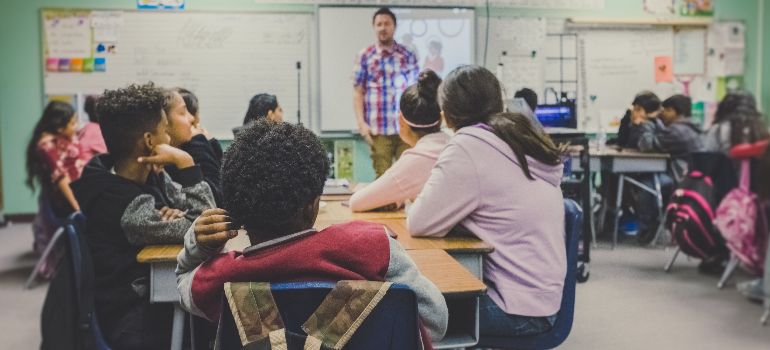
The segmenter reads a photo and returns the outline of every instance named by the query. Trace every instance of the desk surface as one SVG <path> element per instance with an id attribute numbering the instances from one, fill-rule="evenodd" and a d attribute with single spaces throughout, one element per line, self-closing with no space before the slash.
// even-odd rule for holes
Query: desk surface
<path id="1" fill-rule="evenodd" d="M 486 291 L 486 286 L 443 250 L 439 249 L 426 249 L 424 250 L 411 250 L 407 252 L 416 263 L 419 270 L 441 290 L 442 294 L 447 295 L 481 294 Z M 169 263 L 176 262 L 176 257 L 182 248 L 182 245 L 159 245 L 146 247 L 139 252 L 136 259 L 140 263 Z"/>
<path id="2" fill-rule="evenodd" d="M 348 206 L 342 205 L 343 201 L 325 201 L 326 205 L 324 209 L 319 211 L 317 221 L 331 221 L 342 222 L 355 219 L 361 220 L 378 219 L 391 219 L 406 218 L 406 212 L 402 209 L 397 211 L 387 212 L 369 212 L 353 213 Z"/>
<path id="3" fill-rule="evenodd" d="M 643 152 L 633 149 L 620 149 L 613 147 L 608 146 L 604 150 L 600 151 L 596 149 L 591 148 L 589 151 L 590 156 L 599 157 L 611 157 L 615 158 L 619 157 L 626 158 L 633 158 L 656 159 L 669 159 L 671 155 L 664 153 L 653 153 Z"/>

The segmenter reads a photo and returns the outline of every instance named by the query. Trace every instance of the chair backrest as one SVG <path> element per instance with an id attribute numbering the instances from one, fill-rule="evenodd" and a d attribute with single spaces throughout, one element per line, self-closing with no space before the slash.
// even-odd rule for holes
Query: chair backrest
<path id="1" fill-rule="evenodd" d="M 72 262 L 73 273 L 75 280 L 75 289 L 78 305 L 78 327 L 86 333 L 91 335 L 96 349 L 102 350 L 106 350 L 110 349 L 103 337 L 96 316 L 94 308 L 94 278 L 93 265 L 87 242 L 84 238 L 86 219 L 82 213 L 77 212 L 70 215 L 64 225 L 64 228 L 68 239 Z"/>
<path id="2" fill-rule="evenodd" d="M 560 345 L 568 336 L 571 330 L 574 316 L 576 282 L 577 274 L 577 266 L 578 246 L 583 220 L 583 213 L 581 207 L 573 200 L 564 198 L 565 218 L 565 239 L 567 262 L 567 268 L 561 304 L 556 321 L 552 328 L 548 332 L 525 336 L 495 337 L 482 337 L 478 346 L 511 349 L 534 350 L 551 349 Z"/>
<path id="3" fill-rule="evenodd" d="M 393 349 L 419 349 L 420 343 L 416 295 L 407 286 L 394 284 L 361 325 L 344 348 L 349 349 Z M 302 326 L 334 287 L 335 282 L 294 282 L 290 283 L 271 283 L 271 291 L 281 317 L 287 331 L 294 334 L 305 336 Z M 217 340 L 219 349 L 243 349 L 233 316 L 229 309 L 225 307 L 221 316 Z M 302 349 L 302 343 L 296 344 L 288 339 L 288 349 Z"/>

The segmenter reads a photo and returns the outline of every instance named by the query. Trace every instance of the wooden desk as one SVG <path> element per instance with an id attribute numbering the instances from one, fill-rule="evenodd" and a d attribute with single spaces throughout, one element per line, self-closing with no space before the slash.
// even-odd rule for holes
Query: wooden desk
<path id="1" fill-rule="evenodd" d="M 479 297 L 486 292 L 486 286 L 477 278 L 444 251 L 439 249 L 426 249 L 422 250 L 411 250 L 407 253 L 414 259 L 420 272 L 435 284 L 446 298 L 449 309 L 449 329 L 446 337 L 440 342 L 433 345 L 438 349 L 473 346 L 478 342 L 478 329 Z M 141 250 L 137 256 L 137 262 L 151 264 L 150 272 L 150 302 L 155 303 L 173 302 L 179 304 L 179 295 L 176 286 L 176 276 L 174 271 L 176 267 L 176 257 L 183 247 L 179 245 L 148 246 Z M 179 339 L 171 344 L 180 344 L 183 333 L 184 314 L 178 306 L 175 311 L 172 339 Z M 173 345 L 171 349 L 180 349 Z"/>
<path id="2" fill-rule="evenodd" d="M 449 255 L 455 259 L 475 276 L 480 279 L 483 277 L 483 257 L 494 250 L 493 247 L 475 237 L 464 236 L 460 237 L 455 236 L 447 237 L 434 238 L 412 237 L 407 230 L 405 218 L 391 219 L 368 219 L 364 221 L 379 223 L 384 225 L 397 234 L 396 240 L 407 250 L 415 250 L 438 249 L 446 251 Z M 337 220 L 325 219 L 327 220 L 316 220 L 315 228 L 321 230 L 331 225 L 345 222 L 348 220 Z"/>
<path id="3" fill-rule="evenodd" d="M 401 219 L 406 218 L 406 212 L 402 209 L 397 211 L 387 212 L 366 212 L 356 213 L 352 212 L 348 206 L 342 205 L 342 201 L 325 201 L 326 205 L 324 209 L 319 210 L 317 221 L 326 222 L 342 222 L 356 219 L 360 220 L 383 219 Z"/>
<path id="4" fill-rule="evenodd" d="M 662 223 L 663 203 L 659 174 L 666 173 L 671 155 L 663 153 L 647 153 L 632 149 L 620 149 L 610 146 L 600 150 L 593 148 L 589 148 L 589 166 L 591 172 L 604 171 L 619 175 L 616 202 L 612 203 L 606 202 L 608 195 L 603 195 L 604 201 L 599 219 L 599 225 L 603 224 L 608 207 L 614 204 L 615 219 L 614 217 L 612 248 L 616 247 L 618 235 L 618 228 L 623 188 L 626 183 L 633 185 L 655 196 Z M 629 173 L 647 173 L 653 175 L 654 183 L 653 189 L 628 176 Z M 572 162 L 572 171 L 582 171 L 577 153 L 571 152 Z M 591 220 L 592 236 L 595 237 L 596 225 L 592 214 L 588 219 Z M 593 202 L 595 187 L 591 180 L 590 197 Z M 656 242 L 662 228 L 662 224 L 661 225 L 652 244 Z"/>
<path id="5" fill-rule="evenodd" d="M 348 194 L 344 194 L 340 195 L 322 195 L 321 197 L 321 201 L 327 201 L 325 202 L 334 201 L 348 201 L 352 195 Z"/>

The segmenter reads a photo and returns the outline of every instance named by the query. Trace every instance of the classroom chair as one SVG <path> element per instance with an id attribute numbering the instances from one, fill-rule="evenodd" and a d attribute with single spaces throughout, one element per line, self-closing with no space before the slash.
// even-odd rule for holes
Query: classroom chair
<path id="1" fill-rule="evenodd" d="M 343 349 L 390 350 L 400 350 L 419 349 L 421 345 L 418 324 L 417 302 L 414 292 L 404 285 L 393 284 L 379 302 L 365 318 L 345 345 Z M 225 285 L 226 294 L 237 294 L 241 292 L 233 292 L 234 288 L 243 288 L 254 297 L 259 296 L 260 314 L 264 315 L 266 311 L 264 305 L 271 302 L 264 302 L 264 294 L 267 289 L 274 299 L 273 307 L 268 307 L 267 312 L 273 312 L 277 307 L 278 315 L 283 324 L 283 330 L 279 325 L 269 324 L 274 318 L 268 317 L 261 321 L 268 329 L 275 328 L 270 332 L 271 338 L 277 330 L 280 334 L 285 330 L 288 347 L 283 349 L 303 349 L 303 338 L 307 336 L 302 327 L 325 300 L 332 290 L 340 284 L 329 282 L 247 283 L 236 286 L 229 283 Z M 253 319 L 236 323 L 232 308 L 228 308 L 233 299 L 227 297 L 223 305 L 217 337 L 217 343 L 220 349 L 256 349 L 263 345 L 269 346 L 267 338 L 257 342 L 248 324 L 259 321 Z M 346 302 L 339 310 L 337 321 L 344 310 L 351 305 Z M 242 309 L 248 309 L 248 305 L 238 309 L 240 314 Z M 353 283 L 366 281 L 343 281 Z M 246 312 L 248 316 L 256 312 Z"/>
<path id="2" fill-rule="evenodd" d="M 97 319 L 93 303 L 94 283 L 93 266 L 87 242 L 83 239 L 85 230 L 86 218 L 82 213 L 76 212 L 71 215 L 64 224 L 64 229 L 69 242 L 69 247 L 72 259 L 72 264 L 75 280 L 75 285 L 79 314 L 78 326 L 81 330 L 86 332 L 91 335 L 95 350 L 110 350 L 101 332 Z"/>
<path id="3" fill-rule="evenodd" d="M 575 293 L 577 274 L 577 261 L 578 245 L 583 219 L 583 212 L 576 202 L 570 199 L 564 199 L 565 215 L 565 239 L 567 255 L 567 271 L 563 291 L 561 306 L 554 326 L 548 332 L 527 336 L 493 337 L 481 335 L 476 348 L 495 348 L 529 350 L 552 349 L 563 343 L 570 333 L 573 321 L 575 302 Z"/>
<path id="4" fill-rule="evenodd" d="M 38 285 L 38 278 L 45 264 L 57 264 L 59 261 L 48 261 L 53 259 L 52 254 L 56 254 L 56 250 L 59 244 L 60 239 L 64 236 L 64 222 L 63 218 L 59 218 L 55 215 L 48 198 L 44 192 L 38 200 L 41 218 L 36 218 L 34 225 L 44 225 L 52 224 L 58 226 L 48 242 L 26 282 L 24 288 L 31 289 Z M 49 268 L 55 269 L 55 266 L 50 266 Z"/>

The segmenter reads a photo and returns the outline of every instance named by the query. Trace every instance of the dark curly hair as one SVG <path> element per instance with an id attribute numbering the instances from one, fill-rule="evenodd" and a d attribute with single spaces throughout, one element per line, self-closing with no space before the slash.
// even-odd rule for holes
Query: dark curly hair
<path id="1" fill-rule="evenodd" d="M 329 165 L 324 148 L 316 135 L 306 128 L 286 123 L 276 123 L 261 119 L 243 130 L 228 149 L 222 162 L 222 187 L 224 200 L 223 207 L 235 221 L 247 228 L 255 228 L 280 233 L 294 223 L 300 211 L 318 198 L 322 193 Z"/>
<path id="2" fill-rule="evenodd" d="M 100 118 L 101 129 L 108 151 L 116 160 L 123 159 L 130 156 L 134 153 L 136 145 L 138 139 L 142 138 L 145 132 L 153 132 L 158 126 L 162 119 L 162 113 L 165 103 L 165 91 L 151 82 L 143 85 L 132 84 L 124 88 L 113 90 L 106 90 L 97 103 L 97 112 Z"/>

